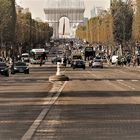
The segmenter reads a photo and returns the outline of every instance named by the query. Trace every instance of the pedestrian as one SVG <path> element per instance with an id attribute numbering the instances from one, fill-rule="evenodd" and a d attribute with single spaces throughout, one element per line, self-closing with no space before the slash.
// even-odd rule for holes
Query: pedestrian
<path id="1" fill-rule="evenodd" d="M 140 55 L 138 55 L 137 58 L 137 64 L 139 67 L 140 63 Z"/>
<path id="2" fill-rule="evenodd" d="M 129 53 L 126 57 L 127 65 L 130 66 L 131 59 L 131 55 Z"/>
<path id="3" fill-rule="evenodd" d="M 133 67 L 137 66 L 136 65 L 137 59 L 135 55 L 134 55 L 132 59 Z"/>
<path id="4" fill-rule="evenodd" d="M 40 61 L 40 66 L 42 66 L 43 62 L 43 58 L 41 56 Z"/>
<path id="5" fill-rule="evenodd" d="M 67 58 L 65 57 L 64 56 L 63 64 L 66 68 L 67 62 Z"/>

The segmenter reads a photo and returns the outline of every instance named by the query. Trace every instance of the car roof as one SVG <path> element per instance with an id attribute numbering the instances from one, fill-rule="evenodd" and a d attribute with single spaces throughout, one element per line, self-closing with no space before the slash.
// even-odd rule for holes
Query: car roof
<path id="1" fill-rule="evenodd" d="M 101 59 L 94 59 L 94 62 L 101 62 L 103 60 Z"/>
<path id="2" fill-rule="evenodd" d="M 20 61 L 14 62 L 17 64 L 18 63 L 25 64 L 27 63 Z"/>
<path id="3" fill-rule="evenodd" d="M 1 62 L 0 60 L 0 64 L 7 64 L 5 62 Z"/>

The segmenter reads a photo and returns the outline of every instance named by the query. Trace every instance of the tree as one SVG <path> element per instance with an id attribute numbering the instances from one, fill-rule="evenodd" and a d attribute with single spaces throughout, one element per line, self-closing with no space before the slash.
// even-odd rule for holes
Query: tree
<path id="1" fill-rule="evenodd" d="M 12 44 L 15 40 L 15 30 L 16 16 L 15 5 L 15 1 L 13 0 L 0 0 L 0 31 L 4 42 L 12 42 Z"/>
<path id="2" fill-rule="evenodd" d="M 133 39 L 136 41 L 140 40 L 140 19 L 139 21 L 140 17 L 140 1 L 138 0 L 136 0 L 136 5 L 131 5 L 135 8 L 137 8 L 133 10 L 137 10 L 135 12 L 135 14 L 133 22 Z"/>
<path id="3" fill-rule="evenodd" d="M 76 31 L 76 37 L 82 40 L 86 40 L 86 26 L 84 25 L 79 25 Z"/>
<path id="4" fill-rule="evenodd" d="M 131 6 L 131 2 L 130 1 L 124 2 L 122 0 L 116 1 L 118 0 L 115 0 L 113 4 L 112 5 L 112 9 L 113 25 L 113 31 L 114 41 L 117 43 L 122 44 L 122 46 L 125 46 L 126 42 L 130 40 L 132 35 L 132 31 L 133 15 L 133 10 Z"/>
<path id="5" fill-rule="evenodd" d="M 30 12 L 24 13 L 22 13 L 22 11 L 17 14 L 16 31 L 16 41 L 18 44 L 22 44 L 22 47 L 23 45 L 25 51 L 29 50 L 37 44 L 42 43 L 43 43 L 47 42 L 45 41 L 50 39 L 53 33 L 52 34 L 52 30 L 48 23 L 45 23 L 41 21 L 37 21 L 33 19 L 32 20 L 32 16 Z"/>

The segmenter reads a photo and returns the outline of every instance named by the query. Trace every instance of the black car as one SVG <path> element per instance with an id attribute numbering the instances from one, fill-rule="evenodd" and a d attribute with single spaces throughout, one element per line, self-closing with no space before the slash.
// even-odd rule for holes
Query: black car
<path id="1" fill-rule="evenodd" d="M 74 62 L 73 60 L 72 67 L 73 69 L 77 68 L 81 68 L 85 69 L 85 62 L 82 60 L 75 60 Z"/>
<path id="2" fill-rule="evenodd" d="M 62 61 L 60 57 L 55 57 L 51 60 L 53 64 L 57 64 L 57 62 L 60 62 L 61 64 Z"/>
<path id="3" fill-rule="evenodd" d="M 9 69 L 5 62 L 0 62 L 0 73 L 1 75 L 5 75 L 5 76 L 9 77 Z"/>
<path id="4" fill-rule="evenodd" d="M 25 62 L 15 62 L 11 67 L 11 74 L 20 73 L 29 74 L 29 68 Z"/>

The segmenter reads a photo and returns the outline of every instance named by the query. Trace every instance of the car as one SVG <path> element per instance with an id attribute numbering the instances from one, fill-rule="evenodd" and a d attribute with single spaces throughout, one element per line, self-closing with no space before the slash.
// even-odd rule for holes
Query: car
<path id="1" fill-rule="evenodd" d="M 30 60 L 29 53 L 23 53 L 21 56 L 22 63 L 23 62 L 28 62 L 28 64 Z"/>
<path id="2" fill-rule="evenodd" d="M 116 55 L 113 55 L 111 59 L 111 63 L 113 64 L 117 64 L 118 62 L 118 58 L 120 58 Z"/>
<path id="3" fill-rule="evenodd" d="M 1 75 L 5 75 L 5 76 L 9 77 L 9 68 L 6 64 L 5 62 L 0 62 L 0 73 Z"/>
<path id="4" fill-rule="evenodd" d="M 85 69 L 85 62 L 82 60 L 74 60 L 72 63 L 72 67 L 73 69 L 77 68 L 81 68 Z"/>
<path id="5" fill-rule="evenodd" d="M 108 61 L 106 56 L 103 56 L 102 59 L 104 63 L 108 63 L 106 62 Z"/>
<path id="6" fill-rule="evenodd" d="M 29 69 L 28 65 L 24 62 L 19 62 L 21 61 L 17 62 L 16 61 L 13 65 L 12 63 L 11 70 L 11 74 L 20 73 L 29 74 Z"/>
<path id="7" fill-rule="evenodd" d="M 60 62 L 61 64 L 62 60 L 61 57 L 53 57 L 55 58 L 51 58 L 53 59 L 51 60 L 53 64 L 57 64 L 57 62 Z"/>
<path id="8" fill-rule="evenodd" d="M 92 68 L 103 68 L 103 63 L 102 59 L 94 59 L 92 63 Z"/>

